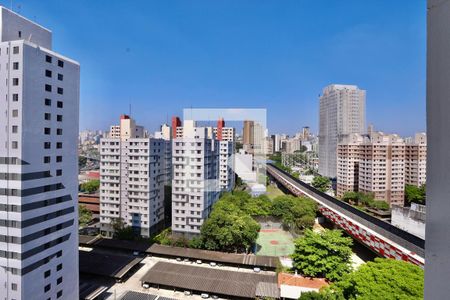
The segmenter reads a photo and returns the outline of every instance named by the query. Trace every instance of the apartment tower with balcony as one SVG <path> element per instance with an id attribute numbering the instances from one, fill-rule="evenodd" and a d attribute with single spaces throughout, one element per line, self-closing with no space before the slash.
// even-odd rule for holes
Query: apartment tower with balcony
<path id="1" fill-rule="evenodd" d="M 147 237 L 159 231 L 164 226 L 164 186 L 170 183 L 171 175 L 171 145 L 170 140 L 150 138 L 142 126 L 137 126 L 134 120 L 126 115 L 122 115 L 120 121 L 120 130 L 110 132 L 110 137 L 101 139 L 100 144 L 100 221 L 102 234 L 112 238 L 114 234 L 113 224 L 117 222 L 123 222 L 124 226 L 129 226 L 133 228 L 136 234 Z M 117 138 L 117 132 L 121 133 Z"/>
<path id="2" fill-rule="evenodd" d="M 172 166 L 173 170 L 172 187 L 172 231 L 176 234 L 191 237 L 199 234 L 201 225 L 208 217 L 211 211 L 213 205 L 219 198 L 220 193 L 219 176 L 219 142 L 214 136 L 212 128 L 202 127 L 198 127 L 194 120 L 185 120 L 182 129 L 183 136 L 174 138 L 172 142 Z M 172 129 L 175 133 L 178 131 Z"/>

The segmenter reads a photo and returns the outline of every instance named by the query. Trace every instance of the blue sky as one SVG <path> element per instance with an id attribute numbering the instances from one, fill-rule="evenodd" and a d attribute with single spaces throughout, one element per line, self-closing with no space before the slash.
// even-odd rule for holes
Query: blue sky
<path id="1" fill-rule="evenodd" d="M 426 0 L 354 0 L 340 0 L 250 1 L 244 0 L 202 1 L 198 0 L 122 1 L 102 1 L 98 0 L 66 1 L 53 0 L 31 1 L 12 2 L 16 11 L 52 30 L 55 50 L 81 63 L 81 95 L 80 128 L 105 129 L 111 124 L 116 123 L 119 115 L 128 112 L 131 102 L 133 116 L 152 131 L 173 115 L 182 115 L 182 108 L 268 108 L 268 125 L 271 132 L 293 133 L 307 124 L 316 132 L 318 128 L 318 95 L 323 87 L 331 83 L 355 84 L 367 91 L 367 120 L 380 130 L 408 135 L 425 130 L 425 86 Z M 10 1 L 1 1 L 6 7 L 10 7 Z"/>

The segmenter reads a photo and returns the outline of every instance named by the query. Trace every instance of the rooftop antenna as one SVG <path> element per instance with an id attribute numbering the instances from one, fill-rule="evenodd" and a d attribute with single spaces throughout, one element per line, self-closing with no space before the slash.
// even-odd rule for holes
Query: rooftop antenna
<path id="1" fill-rule="evenodd" d="M 129 104 L 129 115 L 131 118 L 131 101 Z"/>

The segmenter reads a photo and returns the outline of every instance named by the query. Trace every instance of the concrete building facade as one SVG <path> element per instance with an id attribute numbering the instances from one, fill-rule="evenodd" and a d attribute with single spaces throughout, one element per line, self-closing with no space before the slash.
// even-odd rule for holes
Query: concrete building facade
<path id="1" fill-rule="evenodd" d="M 321 175 L 334 178 L 337 174 L 337 143 L 345 136 L 352 133 L 364 134 L 365 126 L 365 104 L 366 92 L 353 85 L 343 85 L 333 84 L 324 88 L 319 100 L 320 105 L 319 114 L 319 172 Z"/>
<path id="2" fill-rule="evenodd" d="M 365 136 L 357 134 L 351 134 L 347 136 L 338 144 L 337 161 L 337 196 L 342 197 L 346 192 L 353 191 L 358 191 L 368 193 L 373 193 L 376 200 L 383 200 L 392 205 L 404 206 L 404 194 L 405 184 L 413 184 L 419 186 L 425 183 L 426 177 L 426 138 L 425 134 L 417 134 L 415 138 L 410 142 L 406 142 L 397 135 L 373 131 L 370 136 Z"/>
<path id="3" fill-rule="evenodd" d="M 219 177 L 219 150 L 220 148 L 219 141 L 215 139 L 212 130 L 205 127 L 197 127 L 195 121 L 189 120 L 185 120 L 183 126 L 183 137 L 174 138 L 172 142 L 172 164 L 173 168 L 172 191 L 172 231 L 176 234 L 191 237 L 200 234 L 200 227 L 208 216 L 214 203 L 219 199 L 220 192 Z"/>
<path id="4" fill-rule="evenodd" d="M 125 225 L 133 227 L 137 234 L 147 237 L 161 229 L 164 216 L 164 186 L 170 183 L 171 175 L 171 140 L 158 139 L 146 137 L 144 128 L 136 125 L 134 120 L 126 115 L 121 115 L 120 126 L 121 137 L 107 138 L 101 139 L 100 144 L 100 217 L 101 231 L 105 236 L 113 237 L 113 223 L 121 219 Z"/>
<path id="5" fill-rule="evenodd" d="M 0 299 L 13 300 L 44 299 L 78 299 L 78 208 L 77 204 L 78 182 L 77 140 L 78 136 L 80 67 L 78 63 L 53 51 L 51 31 L 0 6 L 0 77 L 5 84 L 0 85 L 2 116 L 0 122 L 0 207 Z"/>

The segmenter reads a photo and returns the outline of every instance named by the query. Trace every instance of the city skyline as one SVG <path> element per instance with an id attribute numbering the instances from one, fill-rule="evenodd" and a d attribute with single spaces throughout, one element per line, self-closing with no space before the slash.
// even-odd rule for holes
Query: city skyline
<path id="1" fill-rule="evenodd" d="M 425 130 L 425 1 L 414 1 L 403 3 L 347 1 L 343 3 L 309 2 L 266 3 L 258 6 L 253 2 L 210 3 L 198 2 L 189 5 L 176 1 L 170 4 L 150 2 L 112 3 L 106 8 L 101 3 L 88 2 L 83 5 L 53 1 L 42 3 L 23 1 L 12 5 L 15 10 L 32 20 L 54 29 L 55 34 L 75 37 L 55 42 L 55 49 L 77 58 L 83 66 L 81 80 L 80 129 L 90 128 L 106 129 L 116 116 L 128 112 L 130 102 L 133 116 L 145 121 L 144 126 L 152 131 L 175 115 L 180 115 L 184 107 L 240 107 L 246 102 L 246 107 L 267 108 L 269 132 L 291 134 L 307 124 L 313 132 L 318 132 L 318 96 L 324 86 L 331 84 L 355 84 L 367 91 L 367 123 L 373 123 L 381 131 L 398 133 L 404 137 Z M 93 16 L 80 22 L 77 16 L 87 14 Z M 5 6 L 10 7 L 10 1 L 2 1 Z M 321 15 L 320 20 L 311 17 L 315 15 Z M 92 111 L 103 111 L 99 115 Z M 118 15 L 123 21 L 117 22 Z"/>

